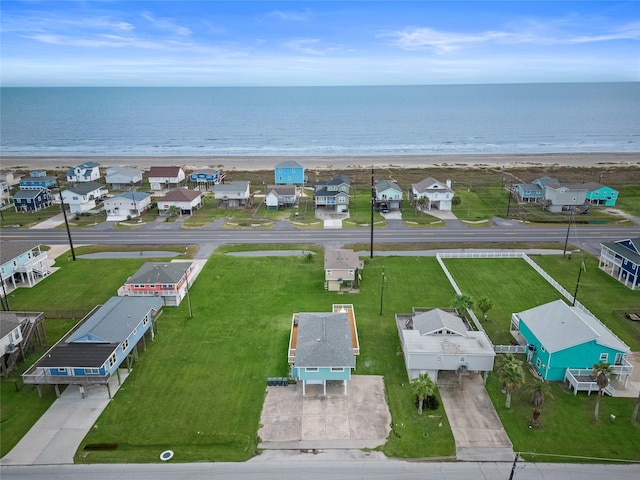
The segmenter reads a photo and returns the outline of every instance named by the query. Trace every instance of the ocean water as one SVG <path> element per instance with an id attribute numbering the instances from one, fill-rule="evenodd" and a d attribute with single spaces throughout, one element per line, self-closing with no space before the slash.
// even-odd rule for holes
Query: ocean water
<path id="1" fill-rule="evenodd" d="M 612 152 L 640 152 L 640 83 L 586 83 L 582 84 L 530 84 L 431 86 L 184 88 L 0 88 L 0 149 L 4 156 L 129 155 L 177 156 L 248 155 L 275 156 L 335 155 L 488 154 Z"/>

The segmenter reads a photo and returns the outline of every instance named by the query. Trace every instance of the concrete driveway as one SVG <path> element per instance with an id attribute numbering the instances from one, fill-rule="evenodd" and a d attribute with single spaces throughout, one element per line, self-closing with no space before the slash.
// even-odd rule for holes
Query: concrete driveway
<path id="1" fill-rule="evenodd" d="M 307 386 L 306 395 L 302 396 L 302 385 L 276 386 L 267 386 L 267 392 L 261 416 L 261 427 L 258 434 L 262 441 L 258 447 L 266 449 L 305 450 L 322 449 L 352 449 L 373 448 L 386 443 L 386 439 L 390 431 L 391 417 L 386 403 L 382 376 L 372 376 L 354 375 L 348 383 L 347 395 L 344 395 L 342 382 L 330 382 L 327 386 L 327 395 L 323 397 L 321 385 Z"/>
<path id="2" fill-rule="evenodd" d="M 438 388 L 454 437 L 456 445 L 456 459 L 463 461 L 513 461 L 514 457 L 513 446 L 506 433 L 485 388 L 480 375 L 476 374 L 466 378 L 462 389 L 458 383 L 457 376 L 453 373 L 439 372 Z"/>

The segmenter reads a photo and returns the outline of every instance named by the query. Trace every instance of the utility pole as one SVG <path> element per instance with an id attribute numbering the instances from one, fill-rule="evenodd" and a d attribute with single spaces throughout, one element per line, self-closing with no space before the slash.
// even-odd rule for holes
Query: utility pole
<path id="1" fill-rule="evenodd" d="M 384 271 L 384 266 L 382 272 L 381 287 L 380 306 L 380 310 L 379 314 L 381 317 L 383 310 L 383 305 L 384 289 L 386 281 L 386 277 Z"/>
<path id="2" fill-rule="evenodd" d="M 506 213 L 507 218 L 509 218 L 510 210 L 510 206 L 512 194 L 512 186 L 513 184 L 511 180 L 508 194 L 508 200 L 507 215 Z"/>
<path id="3" fill-rule="evenodd" d="M 64 201 L 60 185 L 58 176 L 56 176 L 57 187 L 58 187 L 60 198 L 60 202 L 63 215 L 67 232 L 69 243 L 73 261 L 76 261 L 76 258 L 72 240 L 70 229 L 66 212 L 64 204 Z"/>
<path id="4" fill-rule="evenodd" d="M 571 206 L 570 209 L 570 216 L 566 235 L 563 252 L 563 258 L 566 258 L 566 252 L 568 244 L 569 235 L 570 231 L 570 227 L 573 219 L 573 206 Z"/>
<path id="5" fill-rule="evenodd" d="M 373 251 L 374 229 L 374 212 L 375 196 L 374 173 L 374 168 L 372 168 L 371 171 L 371 227 L 370 225 L 371 230 L 370 235 L 370 258 L 373 258 Z"/>
<path id="6" fill-rule="evenodd" d="M 515 472 L 518 459 L 518 453 L 516 453 L 513 464 L 512 463 L 512 468 L 510 473 L 509 480 L 513 480 Z"/>
<path id="7" fill-rule="evenodd" d="M 585 268 L 584 261 L 583 261 L 579 267 L 579 271 L 576 284 L 575 291 L 573 297 L 572 307 L 573 306 L 575 306 L 577 299 L 577 295 L 580 282 L 581 273 L 584 268 Z"/>

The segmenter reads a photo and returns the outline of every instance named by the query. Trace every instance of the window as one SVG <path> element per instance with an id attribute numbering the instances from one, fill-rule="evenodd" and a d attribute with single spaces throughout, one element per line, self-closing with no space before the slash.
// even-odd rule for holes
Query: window
<path id="1" fill-rule="evenodd" d="M 142 322 L 144 326 L 145 325 L 146 327 L 146 323 L 147 325 L 149 319 L 147 318 L 149 317 L 145 316 Z"/>
<path id="2" fill-rule="evenodd" d="M 544 346 L 541 345 L 541 351 L 544 352 L 546 351 L 544 347 Z"/>
<path id="3" fill-rule="evenodd" d="M 536 361 L 536 365 L 539 369 L 541 365 L 541 361 L 539 357 Z"/>
<path id="4" fill-rule="evenodd" d="M 123 351 L 123 353 L 127 349 L 129 345 L 129 341 L 127 337 L 122 343 L 121 347 Z"/>
<path id="5" fill-rule="evenodd" d="M 306 367 L 305 370 L 307 372 L 318 372 L 319 370 L 319 368 L 317 367 Z"/>
<path id="6" fill-rule="evenodd" d="M 344 372 L 344 368 L 332 367 L 331 370 L 333 372 Z"/>
<path id="7" fill-rule="evenodd" d="M 441 363 L 442 361 L 442 356 L 440 355 L 439 354 L 436 358 L 436 362 Z"/>
<path id="8" fill-rule="evenodd" d="M 602 353 L 599 358 L 600 362 L 607 362 L 608 360 L 608 353 Z"/>
<path id="9" fill-rule="evenodd" d="M 460 356 L 460 360 L 458 361 L 462 362 L 466 362 L 466 356 Z"/>
<path id="10" fill-rule="evenodd" d="M 57 368 L 57 372 L 60 373 L 66 373 L 66 368 Z"/>
<path id="11" fill-rule="evenodd" d="M 116 353 L 114 352 L 109 358 L 109 366 L 112 367 L 115 365 L 117 360 Z"/>
<path id="12" fill-rule="evenodd" d="M 97 368 L 85 368 L 85 374 L 88 375 L 98 375 L 99 373 L 99 369 Z"/>

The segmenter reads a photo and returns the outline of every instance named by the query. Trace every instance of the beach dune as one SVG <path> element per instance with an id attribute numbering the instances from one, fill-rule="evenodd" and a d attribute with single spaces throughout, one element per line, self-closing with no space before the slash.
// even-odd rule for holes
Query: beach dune
<path id="1" fill-rule="evenodd" d="M 227 170 L 253 171 L 274 169 L 275 165 L 284 160 L 295 160 L 308 170 L 341 170 L 357 168 L 459 168 L 483 167 L 508 169 L 513 168 L 524 168 L 528 166 L 593 167 L 640 166 L 640 152 L 636 153 L 579 153 L 494 155 L 490 154 L 365 156 L 312 156 L 292 157 L 270 156 L 95 156 L 88 157 L 72 156 L 47 157 L 41 156 L 0 156 L 0 165 L 2 169 L 16 169 L 25 170 L 46 169 L 50 170 L 67 168 L 89 161 L 95 161 L 104 167 L 119 166 L 129 166 L 145 170 L 153 166 L 181 166 L 190 171 L 199 169 L 220 168 Z"/>

